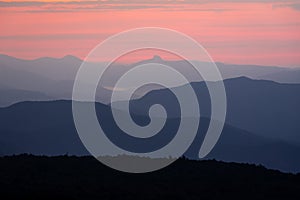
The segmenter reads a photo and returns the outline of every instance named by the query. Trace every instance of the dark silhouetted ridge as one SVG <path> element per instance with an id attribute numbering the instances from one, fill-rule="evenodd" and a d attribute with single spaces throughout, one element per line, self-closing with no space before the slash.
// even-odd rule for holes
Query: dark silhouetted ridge
<path id="1" fill-rule="evenodd" d="M 143 174 L 130 174 L 117 171 L 109 168 L 105 166 L 92 157 L 71 157 L 67 156 L 49 157 L 39 157 L 27 155 L 19 155 L 21 156 L 4 157 L 0 158 L 0 175 L 1 199 L 53 199 L 57 198 L 72 199 L 146 199 L 190 199 L 188 200 L 210 199 L 300 199 L 300 175 L 287 174 L 272 170 L 268 170 L 261 166 L 242 164 L 218 162 L 214 160 L 206 161 L 192 161 L 182 158 L 164 169 L 154 172 Z"/>

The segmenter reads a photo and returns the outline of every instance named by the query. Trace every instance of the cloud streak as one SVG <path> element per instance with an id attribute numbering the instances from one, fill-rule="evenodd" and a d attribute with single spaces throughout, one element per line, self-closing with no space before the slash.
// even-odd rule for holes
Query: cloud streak
<path id="1" fill-rule="evenodd" d="M 300 2 L 298 3 L 292 3 L 288 4 L 290 3 L 284 4 L 282 4 L 274 5 L 274 8 L 284 8 L 285 7 L 293 9 L 297 11 L 300 11 Z"/>
<path id="2" fill-rule="evenodd" d="M 299 0 L 126 0 L 98 0 L 94 1 L 54 1 L 50 2 L 40 1 L 13 1 L 9 2 L 5 1 L 0 1 L 0 8 L 30 8 L 34 7 L 41 8 L 46 8 L 50 10 L 61 8 L 66 11 L 73 9 L 84 9 L 89 10 L 94 9 L 109 10 L 113 9 L 120 10 L 139 9 L 156 8 L 162 8 L 178 6 L 183 5 L 196 5 L 216 3 L 271 3 L 276 4 L 280 3 L 285 5 L 288 4 L 292 7 L 298 10 L 299 8 Z"/>
<path id="3" fill-rule="evenodd" d="M 35 7 L 42 6 L 52 5 L 55 6 L 67 5 L 78 6 L 91 6 L 112 5 L 110 6 L 117 5 L 145 5 L 143 6 L 152 5 L 172 5 L 193 4 L 200 5 L 198 4 L 221 3 L 300 3 L 299 0 L 126 0 L 105 0 L 107 1 L 100 0 L 97 0 L 93 1 L 53 1 L 49 2 L 41 1 L 0 1 L 0 7 L 26 7 L 37 6 Z"/>

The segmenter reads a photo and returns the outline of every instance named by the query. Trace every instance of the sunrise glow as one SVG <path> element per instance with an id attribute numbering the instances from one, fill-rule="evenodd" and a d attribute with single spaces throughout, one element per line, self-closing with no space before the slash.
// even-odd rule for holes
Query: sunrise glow
<path id="1" fill-rule="evenodd" d="M 151 26 L 175 29 L 191 36 L 206 48 L 215 61 L 242 64 L 278 65 L 295 67 L 300 66 L 300 18 L 299 1 L 255 1 L 255 4 L 250 1 L 195 1 L 191 0 L 183 1 L 140 1 L 136 0 L 130 1 L 114 1 L 110 0 L 102 1 L 20 1 L 0 1 L 0 22 L 1 26 L 0 37 L 0 53 L 22 58 L 31 59 L 47 56 L 54 57 L 62 57 L 69 54 L 84 58 L 93 47 L 106 38 L 121 31 L 134 28 Z"/>

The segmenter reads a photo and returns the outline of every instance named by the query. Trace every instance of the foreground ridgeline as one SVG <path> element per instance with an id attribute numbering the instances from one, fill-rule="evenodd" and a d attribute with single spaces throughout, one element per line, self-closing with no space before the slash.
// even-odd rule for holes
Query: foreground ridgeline
<path id="1" fill-rule="evenodd" d="M 52 199 L 56 198 L 77 199 L 198 199 L 262 199 L 300 199 L 300 175 L 282 173 L 274 170 L 269 170 L 261 166 L 250 165 L 246 164 L 226 163 L 213 160 L 209 161 L 194 161 L 183 158 L 178 160 L 166 168 L 155 172 L 143 174 L 129 174 L 116 171 L 105 166 L 92 157 L 83 157 L 65 156 L 49 157 L 41 156 L 21 155 L 0 158 L 0 181 L 1 199 Z"/>

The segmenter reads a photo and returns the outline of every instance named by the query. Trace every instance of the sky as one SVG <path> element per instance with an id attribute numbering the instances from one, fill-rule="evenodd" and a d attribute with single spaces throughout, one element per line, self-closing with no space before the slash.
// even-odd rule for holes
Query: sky
<path id="1" fill-rule="evenodd" d="M 159 0 L 133 0 L 71 1 L 15 0 L 13 1 L 0 1 L 0 53 L 20 58 L 31 59 L 42 57 L 62 57 L 66 55 L 73 55 L 83 59 L 96 45 L 110 36 L 129 29 L 144 27 L 160 27 L 173 29 L 189 35 L 201 44 L 215 61 L 228 63 L 241 64 L 272 65 L 290 67 L 300 67 L 300 0 Z M 133 59 L 144 59 L 150 55 L 139 53 Z M 162 57 L 168 60 L 168 53 Z"/>

